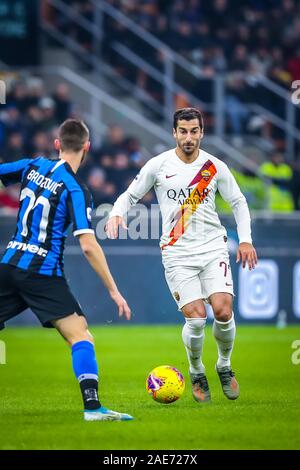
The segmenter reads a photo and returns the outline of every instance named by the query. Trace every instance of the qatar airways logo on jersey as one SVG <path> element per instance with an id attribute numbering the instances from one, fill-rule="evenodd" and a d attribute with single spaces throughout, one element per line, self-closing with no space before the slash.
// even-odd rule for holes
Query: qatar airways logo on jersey
<path id="1" fill-rule="evenodd" d="M 33 182 L 42 188 L 44 188 L 56 195 L 57 193 L 57 189 L 63 185 L 63 183 L 59 183 L 54 181 L 49 178 L 48 178 L 34 170 L 31 170 L 27 176 L 28 180 Z"/>
<path id="2" fill-rule="evenodd" d="M 196 205 L 201 204 L 209 202 L 208 201 L 207 197 L 211 189 L 205 188 L 201 191 L 196 188 L 189 187 L 185 189 L 181 188 L 178 192 L 174 189 L 169 189 L 167 192 L 167 197 L 175 201 L 180 205 L 187 204 L 192 205 Z"/>
<path id="3" fill-rule="evenodd" d="M 31 253 L 36 254 L 45 258 L 48 254 L 48 250 L 46 250 L 36 245 L 32 244 L 15 241 L 10 241 L 7 246 L 7 248 L 11 248 L 13 249 L 25 251 L 29 251 Z"/>

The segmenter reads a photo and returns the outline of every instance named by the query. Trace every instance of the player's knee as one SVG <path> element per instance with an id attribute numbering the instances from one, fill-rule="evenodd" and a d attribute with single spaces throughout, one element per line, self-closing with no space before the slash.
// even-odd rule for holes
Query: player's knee
<path id="1" fill-rule="evenodd" d="M 231 306 L 220 306 L 220 307 L 215 309 L 214 313 L 216 320 L 220 321 L 221 322 L 226 322 L 230 320 L 232 316 L 232 310 Z"/>
<path id="2" fill-rule="evenodd" d="M 186 318 L 191 318 L 195 319 L 199 318 L 201 319 L 206 318 L 206 311 L 204 306 L 198 303 L 191 302 L 190 304 L 185 305 L 182 309 L 183 313 Z"/>

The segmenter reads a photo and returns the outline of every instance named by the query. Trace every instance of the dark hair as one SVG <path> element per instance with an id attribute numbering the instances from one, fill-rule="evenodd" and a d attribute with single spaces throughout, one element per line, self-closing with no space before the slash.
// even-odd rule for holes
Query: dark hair
<path id="1" fill-rule="evenodd" d="M 79 152 L 83 147 L 85 143 L 89 138 L 89 131 L 87 127 L 83 121 L 75 119 L 67 119 L 62 123 L 60 127 L 58 136 L 61 143 L 61 151 L 68 151 Z"/>
<path id="2" fill-rule="evenodd" d="M 178 120 L 186 120 L 188 121 L 194 119 L 198 119 L 200 128 L 202 131 L 204 126 L 202 114 L 201 113 L 198 109 L 194 108 L 186 107 L 188 108 L 182 108 L 175 111 L 173 118 L 173 127 L 176 131 Z"/>

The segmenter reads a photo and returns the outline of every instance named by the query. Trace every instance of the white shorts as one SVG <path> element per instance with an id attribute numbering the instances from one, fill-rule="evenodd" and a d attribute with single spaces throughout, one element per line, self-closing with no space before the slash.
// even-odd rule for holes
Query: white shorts
<path id="1" fill-rule="evenodd" d="M 218 293 L 225 292 L 234 295 L 232 278 L 229 257 L 227 250 L 216 250 L 216 251 L 198 255 L 194 255 L 184 258 L 163 259 L 166 280 L 172 295 L 177 303 L 179 310 L 187 304 L 198 299 L 202 299 L 209 303 L 209 297 L 214 293 Z"/>

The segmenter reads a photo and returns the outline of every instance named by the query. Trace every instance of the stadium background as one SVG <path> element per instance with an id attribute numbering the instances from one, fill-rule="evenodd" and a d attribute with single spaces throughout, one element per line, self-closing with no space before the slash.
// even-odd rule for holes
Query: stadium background
<path id="1" fill-rule="evenodd" d="M 70 235 L 66 251 L 66 275 L 92 326 L 101 373 L 101 401 L 114 409 L 131 413 L 136 419 L 130 423 L 86 426 L 82 422 L 80 398 L 67 347 L 55 331 L 35 328 L 37 322 L 29 311 L 10 322 L 0 337 L 1 430 L 0 449 L 299 449 L 300 241 L 299 191 L 300 187 L 299 92 L 291 85 L 300 78 L 300 2 L 291 0 L 107 0 L 0 0 L 0 78 L 6 85 L 6 105 L 1 81 L 0 88 L 0 161 L 12 161 L 23 156 L 49 155 L 53 153 L 52 142 L 59 123 L 69 116 L 81 116 L 92 130 L 92 151 L 81 175 L 93 193 L 96 205 L 111 204 L 126 187 L 147 159 L 174 145 L 171 120 L 174 108 L 190 105 L 198 106 L 205 116 L 205 136 L 202 146 L 229 164 L 247 199 L 252 213 L 254 242 L 261 262 L 252 273 L 235 264 L 237 240 L 234 218 L 219 198 L 218 207 L 228 234 L 236 296 L 234 309 L 239 327 L 232 360 L 242 391 L 240 399 L 232 403 L 223 396 L 214 369 L 217 348 L 209 324 L 206 329 L 204 357 L 213 400 L 206 408 L 192 400 L 188 379 L 183 397 L 172 405 L 164 406 L 153 402 L 144 391 L 146 374 L 159 364 L 173 364 L 188 378 L 186 355 L 180 336 L 182 320 L 165 282 L 157 239 L 103 240 L 103 216 L 94 211 L 94 224 L 114 275 L 134 312 L 130 324 L 118 318 L 116 308 L 82 255 L 77 241 Z M 0 188 L 0 244 L 2 252 L 13 231 L 18 203 L 18 187 Z M 150 192 L 142 202 L 149 208 L 155 197 Z M 151 222 L 156 230 L 160 222 L 156 215 Z"/>
<path id="2" fill-rule="evenodd" d="M 59 123 L 69 116 L 80 116 L 87 121 L 92 131 L 93 149 L 80 174 L 93 193 L 95 205 L 110 203 L 125 189 L 147 159 L 174 145 L 171 134 L 173 110 L 177 107 L 192 105 L 201 108 L 205 118 L 205 138 L 201 146 L 228 163 L 245 195 L 252 213 L 254 240 L 261 263 L 253 273 L 244 273 L 233 263 L 237 240 L 233 221 L 227 206 L 219 198 L 217 206 L 228 228 L 236 293 L 235 311 L 240 321 L 300 322 L 300 220 L 299 216 L 300 190 L 300 109 L 292 83 L 300 77 L 300 2 L 289 0 L 250 1 L 216 0 L 209 4 L 196 0 L 183 1 L 135 0 L 80 1 L 44 0 L 40 2 L 15 0 L 0 4 L 1 76 L 6 86 L 6 104 L 1 105 L 0 118 L 1 162 L 12 161 L 23 156 L 49 155 L 53 153 L 52 141 Z M 112 270 L 133 307 L 135 314 L 132 322 L 181 322 L 165 282 L 159 256 L 158 240 L 140 240 L 102 242 Z M 70 236 L 66 256 L 66 271 L 72 287 L 85 309 L 91 322 L 105 322 L 114 319 L 113 307 L 106 293 L 85 262 L 75 241 Z M 18 187 L 0 188 L 1 226 L 1 247 L 2 251 L 13 230 L 13 223 L 18 204 Z M 152 191 L 141 201 L 148 207 L 156 201 Z M 34 321 L 30 313 L 13 321 L 25 323 Z"/>

